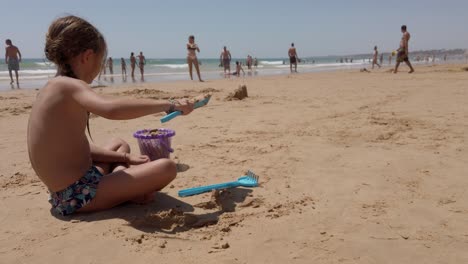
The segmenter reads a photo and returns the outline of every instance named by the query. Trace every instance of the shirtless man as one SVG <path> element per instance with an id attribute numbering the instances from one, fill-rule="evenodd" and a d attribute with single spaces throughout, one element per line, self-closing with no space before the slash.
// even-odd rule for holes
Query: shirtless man
<path id="1" fill-rule="evenodd" d="M 12 86 L 14 82 L 12 74 L 12 71 L 15 71 L 17 87 L 19 88 L 18 74 L 19 68 L 19 62 L 21 62 L 22 55 L 17 47 L 13 45 L 11 40 L 7 39 L 5 43 L 6 43 L 7 47 L 6 48 L 5 58 L 5 62 L 8 66 L 9 73 L 11 81 Z"/>
<path id="2" fill-rule="evenodd" d="M 143 56 L 143 52 L 140 51 L 140 55 L 138 55 L 139 63 L 139 65 L 141 76 L 142 81 L 144 78 L 144 65 L 146 64 L 146 60 L 144 54 Z"/>
<path id="3" fill-rule="evenodd" d="M 226 71 L 227 69 L 229 76 L 230 74 L 230 67 L 231 55 L 229 49 L 228 51 L 225 45 L 222 52 L 220 56 L 221 64 L 222 64 L 224 68 L 224 73 L 226 77 Z"/>
<path id="4" fill-rule="evenodd" d="M 377 46 L 375 46 L 374 49 L 373 59 L 372 64 L 372 68 L 373 70 L 375 65 L 377 65 L 380 69 L 381 67 L 381 66 L 378 62 L 378 53 Z"/>
<path id="5" fill-rule="evenodd" d="M 407 29 L 406 25 L 402 25 L 401 28 L 401 32 L 403 33 L 402 38 L 400 43 L 400 47 L 398 50 L 397 57 L 396 61 L 397 61 L 394 71 L 395 75 L 397 73 L 400 63 L 404 61 L 409 67 L 410 69 L 409 73 L 413 73 L 415 71 L 414 70 L 409 60 L 408 52 L 409 50 L 409 46 L 408 44 L 410 39 L 410 35 L 407 31 Z"/>
<path id="6" fill-rule="evenodd" d="M 297 53 L 295 46 L 294 48 L 294 43 L 292 43 L 291 46 L 290 50 L 289 48 L 288 54 L 290 61 L 290 69 L 291 73 L 293 72 L 292 67 L 293 63 L 295 66 L 295 71 L 297 74 L 297 63 L 299 59 Z"/>
<path id="7" fill-rule="evenodd" d="M 131 52 L 130 60 L 131 66 L 131 77 L 134 78 L 134 72 L 136 63 L 136 59 L 133 52 Z"/>

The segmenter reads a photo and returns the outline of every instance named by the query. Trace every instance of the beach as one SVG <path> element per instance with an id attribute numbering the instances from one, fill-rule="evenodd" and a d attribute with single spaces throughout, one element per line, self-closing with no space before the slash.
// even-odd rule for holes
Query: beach
<path id="1" fill-rule="evenodd" d="M 162 113 L 132 120 L 114 121 L 91 115 L 90 128 L 95 144 L 102 145 L 112 137 L 120 137 L 129 143 L 133 152 L 139 152 L 137 142 L 132 135 L 137 129 L 169 127 L 177 132 L 171 144 L 175 151 L 170 158 L 178 163 L 179 172 L 176 179 L 166 188 L 157 194 L 155 202 L 147 205 L 125 204 L 103 212 L 62 217 L 51 214 L 47 190 L 34 173 L 29 162 L 26 139 L 27 123 L 32 104 L 39 90 L 25 89 L 0 92 L 0 133 L 0 205 L 0 263 L 217 263 L 468 263 L 468 196 L 467 192 L 468 128 L 468 72 L 462 69 L 465 65 L 416 66 L 416 73 L 406 74 L 407 67 L 402 65 L 399 74 L 389 73 L 390 68 L 384 68 L 367 73 L 354 69 L 335 71 L 209 80 L 203 83 L 179 80 L 170 82 L 130 83 L 112 87 L 95 88 L 97 92 L 106 96 L 121 96 L 162 99 L 212 93 L 211 103 L 187 116 L 179 117 L 165 124 L 159 123 Z M 260 187 L 228 189 L 215 195 L 211 193 L 179 198 L 176 193 L 181 189 L 236 180 L 250 169 L 259 176 Z M 246 85 L 249 95 L 243 100 L 227 100 L 230 93 L 241 85 Z"/>

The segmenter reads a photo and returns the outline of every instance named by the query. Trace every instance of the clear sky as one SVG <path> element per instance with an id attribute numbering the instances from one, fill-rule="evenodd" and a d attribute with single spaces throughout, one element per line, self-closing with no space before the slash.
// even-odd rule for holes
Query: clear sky
<path id="1" fill-rule="evenodd" d="M 400 26 L 406 23 L 412 36 L 409 50 L 453 48 L 468 48 L 468 0 L 397 0 L 389 1 L 373 0 L 332 0 L 324 1 L 302 0 L 242 0 L 222 1 L 200 0 L 196 1 L 162 0 L 116 0 L 112 1 L 104 0 L 0 0 L 2 12 L 0 19 L 0 35 L 2 39 L 11 38 L 26 58 L 42 58 L 45 34 L 49 25 L 54 18 L 67 14 L 77 15 L 86 19 L 96 26 L 105 36 L 109 47 L 109 55 L 113 57 L 128 57 L 131 51 L 137 52 L 143 51 L 147 58 L 183 58 L 186 54 L 185 45 L 188 35 L 194 34 L 201 49 L 200 58 L 218 58 L 222 47 L 226 44 L 234 57 L 244 57 L 248 54 L 258 57 L 285 57 L 291 41 L 295 43 L 300 56 L 316 56 L 370 53 L 374 45 L 378 45 L 381 51 L 390 51 L 397 48 L 401 37 Z"/>

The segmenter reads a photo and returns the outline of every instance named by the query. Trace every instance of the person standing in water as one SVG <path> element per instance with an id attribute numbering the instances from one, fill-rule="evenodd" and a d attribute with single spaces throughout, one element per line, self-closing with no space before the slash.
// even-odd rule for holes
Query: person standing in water
<path id="1" fill-rule="evenodd" d="M 136 59 L 134 55 L 134 52 L 131 52 L 130 60 L 131 66 L 131 77 L 134 78 L 134 72 L 136 64 Z"/>
<path id="2" fill-rule="evenodd" d="M 108 64 L 110 74 L 113 75 L 113 61 L 112 57 L 109 57 L 107 62 L 107 66 Z"/>
<path id="3" fill-rule="evenodd" d="M 224 68 L 224 73 L 226 77 L 226 71 L 228 71 L 229 76 L 230 74 L 230 67 L 231 55 L 229 49 L 228 51 L 226 45 L 225 47 L 224 45 L 223 50 L 220 56 L 221 64 L 222 64 Z"/>
<path id="4" fill-rule="evenodd" d="M 126 63 L 124 59 L 125 58 L 121 58 L 121 69 L 122 75 L 126 76 L 127 75 L 126 70 Z"/>
<path id="5" fill-rule="evenodd" d="M 12 71 L 15 71 L 16 81 L 18 89 L 19 87 L 19 79 L 18 75 L 19 67 L 19 63 L 21 62 L 22 56 L 18 48 L 11 43 L 13 42 L 9 39 L 8 38 L 5 42 L 7 46 L 6 49 L 5 58 L 5 62 L 8 66 L 9 75 L 11 80 L 10 84 L 11 84 L 13 88 L 14 79 L 13 81 Z"/>
<path id="6" fill-rule="evenodd" d="M 396 74 L 398 70 L 398 68 L 401 62 L 405 62 L 411 70 L 407 73 L 411 73 L 415 72 L 409 60 L 409 41 L 411 36 L 407 30 L 407 26 L 402 24 L 401 29 L 402 34 L 403 32 L 402 38 L 400 42 L 400 47 L 398 50 L 397 57 L 396 61 L 397 61 L 395 66 L 394 73 Z"/>
<path id="7" fill-rule="evenodd" d="M 374 51 L 372 63 L 372 68 L 373 70 L 375 65 L 377 65 L 380 69 L 381 67 L 381 66 L 378 62 L 378 53 L 377 46 L 375 46 L 374 49 Z"/>
<path id="8" fill-rule="evenodd" d="M 297 74 L 297 63 L 299 60 L 296 49 L 294 46 L 294 43 L 291 43 L 291 46 L 289 50 L 288 49 L 288 54 L 290 61 L 290 69 L 291 73 L 293 72 L 292 67 L 293 63 L 295 67 L 295 71 Z"/>
<path id="9" fill-rule="evenodd" d="M 141 75 L 141 79 L 144 80 L 144 67 L 146 63 L 146 60 L 144 54 L 143 56 L 143 52 L 140 51 L 140 55 L 138 55 L 139 62 L 139 66 Z"/>
<path id="10" fill-rule="evenodd" d="M 194 65 L 200 82 L 204 82 L 201 78 L 200 72 L 198 58 L 197 60 L 196 52 L 200 52 L 199 46 L 195 43 L 195 39 L 193 35 L 190 35 L 188 39 L 187 48 L 188 52 L 187 57 L 187 61 L 189 69 L 189 72 L 191 80 L 193 80 L 192 69 L 192 65 Z"/>

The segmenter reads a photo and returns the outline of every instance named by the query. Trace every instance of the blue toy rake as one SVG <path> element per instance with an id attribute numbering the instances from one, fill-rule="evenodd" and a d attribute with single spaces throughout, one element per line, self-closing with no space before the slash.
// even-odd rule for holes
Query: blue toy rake
<path id="1" fill-rule="evenodd" d="M 212 191 L 213 190 L 217 190 L 231 188 L 240 187 L 238 186 L 247 187 L 257 187 L 258 185 L 259 176 L 258 176 L 251 171 L 249 170 L 246 175 L 241 177 L 236 181 L 224 183 L 205 186 L 186 189 L 179 191 L 178 194 L 180 197 L 184 197 L 203 193 Z"/>
<path id="2" fill-rule="evenodd" d="M 161 123 L 165 123 L 182 114 L 183 113 L 179 111 L 175 111 L 167 115 L 160 119 Z M 211 95 L 210 95 L 199 101 L 194 104 L 194 109 L 204 106 L 208 103 L 211 97 Z"/>

